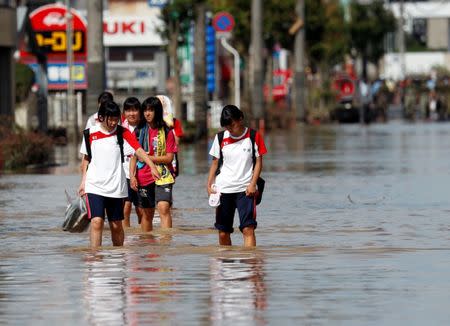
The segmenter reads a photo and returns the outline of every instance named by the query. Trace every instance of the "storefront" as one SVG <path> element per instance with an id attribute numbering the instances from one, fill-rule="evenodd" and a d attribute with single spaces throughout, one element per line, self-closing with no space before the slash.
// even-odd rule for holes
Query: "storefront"
<path id="1" fill-rule="evenodd" d="M 106 59 L 107 88 L 114 92 L 115 96 L 124 97 L 134 95 L 141 97 L 155 94 L 165 92 L 168 68 L 167 63 L 167 55 L 164 47 L 164 43 L 157 30 L 162 28 L 163 23 L 158 16 L 158 11 L 152 11 L 144 17 L 138 16 L 130 16 L 104 15 L 104 40 Z"/>
<path id="2" fill-rule="evenodd" d="M 87 76 L 86 72 L 87 64 L 87 24 L 85 18 L 77 11 L 72 8 L 72 30 L 73 40 L 72 45 L 73 61 L 68 62 L 67 53 L 67 44 L 66 7 L 60 4 L 51 4 L 40 7 L 29 14 L 29 21 L 31 25 L 33 41 L 29 40 L 27 46 L 23 41 L 19 45 L 19 61 L 29 66 L 35 72 L 35 84 L 33 88 L 38 97 L 46 100 L 46 104 L 38 108 L 39 120 L 46 119 L 46 129 L 53 130 L 68 128 L 69 123 L 77 122 L 78 127 L 82 127 L 82 111 L 87 85 Z M 69 84 L 69 64 L 72 70 L 72 77 L 75 94 L 74 108 L 68 109 L 67 92 Z M 16 116 L 27 116 L 31 114 L 32 108 L 24 107 L 25 112 L 21 112 L 22 108 L 16 108 Z M 32 128 L 29 117 L 21 119 L 24 128 Z M 46 60 L 37 60 L 39 56 Z"/>

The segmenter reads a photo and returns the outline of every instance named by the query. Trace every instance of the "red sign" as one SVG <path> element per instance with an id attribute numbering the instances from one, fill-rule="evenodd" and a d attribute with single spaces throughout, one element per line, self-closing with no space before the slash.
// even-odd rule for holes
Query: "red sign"
<path id="1" fill-rule="evenodd" d="M 35 31 L 57 31 L 66 30 L 66 20 L 65 16 L 67 11 L 65 6 L 56 4 L 41 6 L 30 14 L 30 18 L 32 26 Z M 79 15 L 76 10 L 72 9 L 71 12 L 73 16 L 73 30 L 86 31 L 87 24 L 83 17 Z"/>
<path id="2" fill-rule="evenodd" d="M 291 70 L 277 69 L 273 71 L 272 99 L 276 102 L 285 99 L 289 93 L 289 89 L 290 87 L 292 74 Z M 267 101 L 269 98 L 269 87 L 266 85 L 264 85 L 263 92 Z"/>
<path id="3" fill-rule="evenodd" d="M 233 16 L 227 12 L 220 12 L 215 15 L 213 19 L 212 24 L 216 32 L 231 32 L 235 24 L 235 22 Z"/>
<path id="4" fill-rule="evenodd" d="M 50 59 L 54 57 L 60 60 L 65 60 L 67 48 L 66 25 L 66 6 L 55 4 L 51 4 L 40 7 L 32 12 L 29 17 L 31 24 L 36 36 L 36 42 L 41 51 L 46 54 Z M 72 49 L 74 53 L 74 57 L 81 59 L 86 56 L 87 48 L 86 28 L 87 24 L 83 18 L 76 10 L 71 9 L 73 28 L 73 36 Z M 33 55 L 22 50 L 21 57 L 33 57 Z"/>
<path id="5" fill-rule="evenodd" d="M 350 100 L 354 96 L 355 90 L 355 84 L 354 82 L 349 76 L 345 75 L 339 75 L 333 82 L 333 87 L 336 92 L 338 101 Z"/>

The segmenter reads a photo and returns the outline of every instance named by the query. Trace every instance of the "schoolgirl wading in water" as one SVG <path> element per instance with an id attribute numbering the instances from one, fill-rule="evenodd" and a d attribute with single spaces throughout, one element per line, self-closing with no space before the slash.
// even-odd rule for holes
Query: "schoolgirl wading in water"
<path id="1" fill-rule="evenodd" d="M 122 155 L 118 135 L 118 128 L 121 128 L 123 140 L 123 155 L 130 155 L 135 154 L 149 166 L 150 172 L 154 179 L 159 179 L 160 175 L 150 158 L 140 146 L 135 137 L 130 131 L 118 125 L 121 114 L 119 106 L 113 101 L 101 103 L 98 113 L 98 119 L 99 123 L 89 128 L 89 140 L 91 157 L 89 157 L 85 139 L 83 139 L 80 151 L 90 163 L 82 169 L 82 177 L 79 189 L 80 196 L 86 195 L 88 216 L 91 220 L 90 231 L 90 244 L 93 248 L 101 246 L 105 215 L 105 210 L 110 226 L 112 242 L 114 246 L 122 246 L 124 242 L 124 231 L 122 225 L 124 199 L 128 196 L 128 191 L 125 172 L 122 163 Z"/>
<path id="2" fill-rule="evenodd" d="M 233 230 L 233 222 L 236 209 L 239 215 L 239 228 L 242 233 L 245 247 L 251 247 L 256 245 L 255 230 L 257 226 L 256 217 L 256 203 L 257 181 L 262 170 L 262 157 L 267 151 L 262 137 L 257 131 L 255 134 L 254 145 L 251 137 L 252 131 L 244 125 L 244 113 L 234 105 L 226 105 L 221 112 L 220 125 L 225 129 L 221 143 L 219 143 L 219 135 L 216 135 L 209 153 L 213 158 L 209 172 L 206 188 L 209 196 L 214 193 L 220 192 L 220 202 L 216 210 L 216 219 L 215 226 L 219 233 L 219 245 L 231 245 L 231 234 Z M 223 162 L 219 167 L 219 161 L 222 157 Z M 255 156 L 255 162 L 253 162 L 253 152 Z"/>
<path id="3" fill-rule="evenodd" d="M 130 186 L 138 192 L 138 206 L 143 212 L 141 223 L 141 227 L 143 231 L 152 231 L 153 227 L 153 219 L 156 206 L 161 220 L 161 228 L 172 228 L 171 208 L 172 202 L 172 189 L 175 182 L 171 169 L 174 155 L 177 151 L 177 147 L 174 135 L 173 130 L 169 129 L 163 119 L 163 109 L 161 101 L 156 97 L 148 97 L 141 105 L 141 112 L 144 118 L 144 123 L 135 130 L 136 135 L 142 148 L 149 154 L 151 159 L 155 164 L 161 177 L 157 180 L 154 179 L 148 166 L 143 162 L 138 161 L 134 156 L 130 163 Z"/>

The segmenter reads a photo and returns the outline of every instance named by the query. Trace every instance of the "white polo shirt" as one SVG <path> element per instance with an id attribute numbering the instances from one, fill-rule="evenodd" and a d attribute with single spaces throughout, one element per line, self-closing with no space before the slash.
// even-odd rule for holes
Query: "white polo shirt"
<path id="1" fill-rule="evenodd" d="M 98 124 L 90 128 L 90 140 L 92 157 L 88 167 L 85 185 L 85 192 L 113 198 L 124 198 L 128 196 L 128 191 L 125 172 L 121 160 L 120 148 L 117 139 L 117 134 L 116 129 L 111 132 L 107 132 Z M 140 146 L 134 135 L 132 135 L 128 129 L 124 129 L 123 133 L 124 143 L 124 156 L 132 155 Z M 84 138 L 81 145 L 80 153 L 87 155 Z"/>
<path id="2" fill-rule="evenodd" d="M 127 179 L 130 179 L 129 170 L 130 162 L 133 155 L 126 155 L 124 158 L 123 169 L 124 167 L 125 174 Z M 134 131 L 136 127 L 129 124 L 127 120 L 125 120 L 127 119 L 123 120 L 122 125 L 123 127 L 128 129 L 132 134 L 135 137 Z"/>
<path id="3" fill-rule="evenodd" d="M 243 134 L 237 137 L 232 136 L 228 131 L 224 131 L 224 136 L 221 146 L 216 135 L 209 154 L 218 159 L 220 158 L 220 147 L 222 147 L 223 159 L 223 164 L 220 170 L 220 174 L 216 176 L 215 184 L 219 187 L 221 193 L 233 193 L 244 192 L 252 179 L 253 173 L 252 143 L 250 137 L 250 129 L 246 128 Z M 267 151 L 263 139 L 260 134 L 256 131 L 255 144 L 255 156 L 258 157 L 265 154 Z"/>

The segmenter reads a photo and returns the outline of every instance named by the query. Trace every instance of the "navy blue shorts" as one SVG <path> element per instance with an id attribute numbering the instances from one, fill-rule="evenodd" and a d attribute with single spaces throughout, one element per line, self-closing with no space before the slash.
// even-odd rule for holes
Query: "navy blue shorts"
<path id="1" fill-rule="evenodd" d="M 124 198 L 115 198 L 107 197 L 95 194 L 88 193 L 86 199 L 87 208 L 88 212 L 88 218 L 96 217 L 100 217 L 105 219 L 105 210 L 109 221 L 119 221 L 124 219 L 123 210 L 124 202 Z"/>
<path id="2" fill-rule="evenodd" d="M 216 229 L 224 232 L 231 233 L 234 231 L 233 226 L 235 211 L 238 210 L 240 222 L 239 228 L 241 232 L 246 227 L 252 226 L 256 229 L 257 225 L 256 218 L 256 207 L 255 198 L 246 196 L 245 192 L 238 193 L 222 193 L 220 197 L 220 205 L 216 209 L 216 221 L 215 225 Z"/>
<path id="3" fill-rule="evenodd" d="M 152 183 L 146 186 L 138 187 L 138 203 L 137 207 L 144 208 L 155 208 L 156 204 L 161 201 L 167 201 L 171 206 L 172 202 L 172 192 L 173 184 L 161 185 L 155 185 L 155 183 Z"/>
<path id="4" fill-rule="evenodd" d="M 128 193 L 128 197 L 125 198 L 125 202 L 126 201 L 132 202 L 134 206 L 138 206 L 138 195 L 137 191 L 133 190 L 130 185 L 130 179 L 127 179 Z"/>

